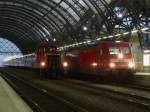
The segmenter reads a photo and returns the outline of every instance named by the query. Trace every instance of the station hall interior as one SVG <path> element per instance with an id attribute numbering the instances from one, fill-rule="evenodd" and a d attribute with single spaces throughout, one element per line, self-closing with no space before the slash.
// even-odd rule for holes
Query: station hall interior
<path id="1" fill-rule="evenodd" d="M 150 26 L 150 0 L 0 0 L 0 112 L 149 112 L 150 108 Z"/>
<path id="2" fill-rule="evenodd" d="M 0 2 L 0 27 L 0 32 L 1 40 L 4 39 L 1 43 L 1 57 L 15 57 L 15 55 L 23 55 L 27 54 L 34 53 L 37 47 L 42 43 L 46 41 L 51 45 L 57 45 L 58 49 L 64 51 L 69 48 L 73 49 L 72 48 L 80 46 L 81 47 L 87 44 L 92 44 L 105 39 L 119 41 L 127 41 L 134 44 L 136 48 L 134 52 L 135 56 L 135 61 L 140 64 L 139 71 L 143 70 L 146 71 L 150 68 L 150 36 L 149 32 L 150 22 L 149 14 L 150 16 L 150 4 L 149 0 L 139 1 L 141 0 L 86 0 L 37 0 L 29 0 L 25 1 L 21 0 L 15 0 L 11 1 L 7 0 Z M 5 42 L 5 40 L 13 43 L 17 47 L 16 50 L 12 47 L 12 51 L 10 46 L 6 44 L 9 42 Z M 7 59 L 2 59 L 1 63 Z M 136 56 L 140 53 L 140 57 Z M 6 47 L 6 49 L 2 48 Z"/>

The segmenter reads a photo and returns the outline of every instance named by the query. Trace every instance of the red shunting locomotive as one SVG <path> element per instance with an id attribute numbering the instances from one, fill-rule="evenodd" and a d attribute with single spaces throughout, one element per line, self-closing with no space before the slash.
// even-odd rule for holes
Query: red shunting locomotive
<path id="1" fill-rule="evenodd" d="M 45 73 L 55 73 L 60 72 L 61 68 L 62 68 L 61 63 L 61 56 L 59 52 L 57 51 L 57 47 L 53 46 L 50 46 L 46 44 L 42 44 L 44 45 L 40 45 L 40 46 L 37 50 L 35 54 L 36 54 L 36 60 L 35 64 L 36 68 L 44 69 Z"/>

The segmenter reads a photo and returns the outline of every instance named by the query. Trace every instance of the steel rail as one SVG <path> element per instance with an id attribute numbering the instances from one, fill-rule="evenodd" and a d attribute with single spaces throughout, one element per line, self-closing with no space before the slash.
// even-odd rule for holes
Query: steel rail
<path id="1" fill-rule="evenodd" d="M 5 72 L 6 73 L 2 72 L 2 74 L 7 74 L 8 75 L 15 80 L 17 80 L 26 85 L 34 89 L 35 89 L 44 95 L 49 96 L 47 97 L 52 98 L 59 102 L 60 102 L 64 105 L 68 106 L 68 108 L 69 108 L 75 112 L 87 112 L 89 111 L 84 108 L 76 104 L 75 104 L 72 102 L 68 100 L 66 100 L 66 99 L 56 95 L 57 94 L 55 94 L 48 92 L 49 91 L 43 88 L 41 88 L 35 84 L 32 83 L 32 82 L 24 80 L 23 78 L 19 78 L 15 76 Z M 37 103 L 33 104 L 35 105 L 36 104 L 37 106 Z M 7 78 L 9 79 L 8 76 Z M 33 100 L 32 102 L 34 102 Z"/>

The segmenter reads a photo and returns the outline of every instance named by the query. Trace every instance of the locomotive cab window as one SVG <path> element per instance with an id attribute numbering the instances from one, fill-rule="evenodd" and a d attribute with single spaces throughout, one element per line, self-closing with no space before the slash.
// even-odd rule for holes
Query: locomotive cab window
<path id="1" fill-rule="evenodd" d="M 128 47 L 120 47 L 121 51 L 123 54 L 127 54 L 131 53 L 130 48 Z"/>
<path id="2" fill-rule="evenodd" d="M 109 53 L 112 54 L 119 54 L 120 52 L 120 51 L 119 47 L 110 47 L 109 49 Z"/>
<path id="3" fill-rule="evenodd" d="M 109 53 L 112 54 L 121 54 L 119 53 L 125 54 L 129 54 L 131 52 L 129 47 L 110 47 L 109 49 Z"/>

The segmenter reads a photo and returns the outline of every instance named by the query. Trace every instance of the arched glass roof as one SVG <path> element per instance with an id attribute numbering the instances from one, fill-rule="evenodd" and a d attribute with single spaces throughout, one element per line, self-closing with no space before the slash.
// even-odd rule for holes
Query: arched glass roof
<path id="1" fill-rule="evenodd" d="M 21 56 L 22 54 L 22 52 L 20 50 L 15 44 L 8 40 L 0 37 L 0 66 L 1 66 L 3 62 L 6 58 L 12 56 L 10 57 L 15 56 Z"/>
<path id="2" fill-rule="evenodd" d="M 80 27 L 84 25 L 89 25 L 92 29 L 93 27 L 95 28 L 95 32 L 97 32 L 105 22 L 103 21 L 108 17 L 106 17 L 112 10 L 112 3 L 117 3 L 116 0 L 0 0 L 0 36 L 2 36 L 7 39 L 13 42 L 21 49 L 23 53 L 28 53 L 33 52 L 40 43 L 44 41 L 48 41 L 51 43 L 54 39 L 56 44 L 59 46 L 76 41 L 84 39 L 83 37 L 82 39 L 82 33 Z M 90 24 L 94 24 L 88 21 L 89 20 L 94 21 L 95 26 L 90 25 Z M 126 0 L 121 0 L 122 2 Z"/>
<path id="3" fill-rule="evenodd" d="M 6 39 L 2 38 L 0 38 L 0 54 L 5 54 L 14 53 L 18 54 L 16 53 L 21 54 L 21 52 L 19 48 L 13 43 Z"/>

